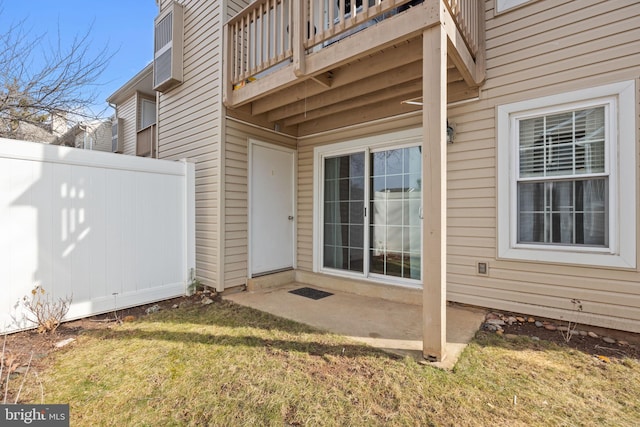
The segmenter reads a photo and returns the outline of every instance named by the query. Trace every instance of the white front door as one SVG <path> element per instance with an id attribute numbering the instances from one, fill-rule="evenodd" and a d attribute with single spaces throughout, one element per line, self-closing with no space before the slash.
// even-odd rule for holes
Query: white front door
<path id="1" fill-rule="evenodd" d="M 250 140 L 249 148 L 250 152 L 250 179 L 249 186 L 250 198 L 249 202 L 250 266 L 249 274 L 252 278 L 258 275 L 294 267 L 295 205 L 294 189 L 295 167 L 295 151 L 283 147 Z"/>

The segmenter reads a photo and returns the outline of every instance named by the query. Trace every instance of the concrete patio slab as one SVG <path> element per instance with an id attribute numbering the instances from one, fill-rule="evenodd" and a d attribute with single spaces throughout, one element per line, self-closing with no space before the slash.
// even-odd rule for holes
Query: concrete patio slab
<path id="1" fill-rule="evenodd" d="M 222 298 L 282 317 L 310 325 L 317 328 L 349 337 L 357 341 L 397 354 L 410 356 L 422 361 L 422 306 L 409 304 L 313 287 L 333 293 L 331 296 L 317 300 L 293 294 L 288 291 L 308 286 L 300 283 L 290 283 L 282 286 L 231 294 Z M 453 305 L 447 307 L 447 343 L 445 360 L 431 364 L 444 369 L 452 369 L 465 347 L 475 334 L 482 322 L 486 312 L 478 309 Z"/>

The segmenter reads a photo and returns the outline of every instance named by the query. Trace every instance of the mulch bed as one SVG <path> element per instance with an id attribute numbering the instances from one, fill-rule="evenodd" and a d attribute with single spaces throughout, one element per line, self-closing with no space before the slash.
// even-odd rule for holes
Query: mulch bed
<path id="1" fill-rule="evenodd" d="M 575 349 L 606 361 L 628 358 L 640 359 L 640 334 L 585 325 L 577 324 L 570 325 L 566 322 L 544 318 L 533 317 L 514 313 L 492 312 L 487 315 L 486 323 L 482 324 L 482 330 L 488 333 L 497 333 L 509 340 L 523 335 L 534 340 L 543 340 L 555 343 L 559 346 Z M 559 330 L 568 328 L 575 332 L 569 336 L 567 332 Z M 500 319 L 504 324 L 496 327 L 495 323 L 500 323 Z"/>

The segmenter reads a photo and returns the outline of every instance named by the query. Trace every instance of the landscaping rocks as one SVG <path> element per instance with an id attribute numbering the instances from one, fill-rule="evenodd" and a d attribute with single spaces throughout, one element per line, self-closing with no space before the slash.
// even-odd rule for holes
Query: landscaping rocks
<path id="1" fill-rule="evenodd" d="M 202 299 L 201 304 L 204 305 L 208 305 L 213 303 L 214 301 L 210 298 L 206 297 Z"/>
<path id="2" fill-rule="evenodd" d="M 161 310 L 161 307 L 158 305 L 156 304 L 146 309 L 145 312 L 147 315 L 150 314 L 155 313 Z"/>
<path id="3" fill-rule="evenodd" d="M 495 332 L 499 329 L 502 329 L 497 325 L 492 324 L 490 323 L 487 323 L 483 324 L 483 329 L 491 332 Z"/>
<path id="4" fill-rule="evenodd" d="M 546 339 L 564 344 L 572 344 L 583 342 L 582 346 L 586 345 L 585 339 L 596 339 L 610 345 L 617 345 L 617 348 L 609 348 L 611 356 L 617 356 L 611 352 L 619 352 L 623 348 L 631 349 L 634 353 L 637 349 L 636 345 L 631 345 L 627 340 L 617 340 L 611 337 L 605 336 L 600 336 L 592 331 L 583 329 L 577 330 L 576 324 L 565 321 L 554 321 L 547 319 L 537 319 L 531 316 L 527 317 L 519 315 L 502 314 L 497 312 L 490 312 L 485 317 L 485 321 L 482 325 L 481 330 L 502 336 L 506 339 L 511 340 L 515 339 L 525 331 L 533 325 L 545 331 L 541 333 L 542 339 Z M 540 341 L 541 338 L 525 332 L 534 341 Z M 607 347 L 600 347 L 600 351 L 607 351 Z M 588 344 L 592 347 L 595 344 Z M 594 348 L 599 348 L 596 344 Z"/>
<path id="5" fill-rule="evenodd" d="M 66 339 L 65 339 L 54 344 L 56 348 L 61 348 L 75 341 L 75 338 L 68 338 Z"/>

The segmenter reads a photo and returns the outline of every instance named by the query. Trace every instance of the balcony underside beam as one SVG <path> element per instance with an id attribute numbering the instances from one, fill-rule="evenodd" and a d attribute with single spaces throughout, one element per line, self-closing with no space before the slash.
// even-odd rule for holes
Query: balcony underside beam
<path id="1" fill-rule="evenodd" d="M 418 38 L 400 43 L 384 51 L 384 54 L 377 54 L 346 65 L 333 71 L 331 86 L 333 90 L 346 86 L 373 76 L 420 60 L 422 56 L 421 47 L 421 40 Z M 256 100 L 252 105 L 252 113 L 257 115 L 287 106 L 297 101 L 312 97 L 326 91 L 326 87 L 315 83 L 296 86 L 280 94 L 276 97 L 267 97 Z"/>

